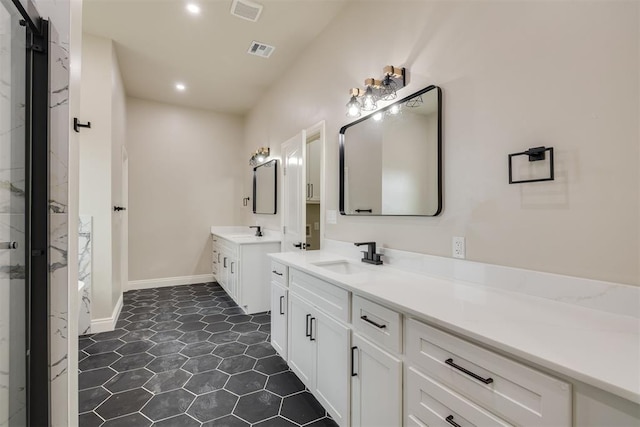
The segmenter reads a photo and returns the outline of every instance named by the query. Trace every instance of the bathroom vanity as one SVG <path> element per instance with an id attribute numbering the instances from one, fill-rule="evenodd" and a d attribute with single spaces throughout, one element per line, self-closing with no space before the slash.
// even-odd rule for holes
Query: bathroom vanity
<path id="1" fill-rule="evenodd" d="M 212 249 L 212 272 L 215 279 L 244 311 L 249 314 L 268 311 L 270 307 L 270 289 L 269 284 L 270 262 L 267 254 L 281 251 L 281 237 L 278 233 L 267 230 L 262 231 L 263 236 L 256 236 L 255 230 L 248 227 L 211 227 Z"/>
<path id="2" fill-rule="evenodd" d="M 340 426 L 512 426 L 640 426 L 640 321 L 632 315 L 639 293 L 634 287 L 607 288 L 606 293 L 636 300 L 626 305 L 630 314 L 584 306 L 589 298 L 575 297 L 575 304 L 560 295 L 575 278 L 474 263 L 387 250 L 388 265 L 376 266 L 361 263 L 353 246 L 334 241 L 329 250 L 272 254 L 271 276 L 272 344 Z M 534 294 L 527 286 L 542 278 L 555 283 L 557 299 Z M 499 287 L 470 282 L 465 275 L 487 281 L 493 278 Z M 424 265 L 438 274 L 424 274 Z"/>

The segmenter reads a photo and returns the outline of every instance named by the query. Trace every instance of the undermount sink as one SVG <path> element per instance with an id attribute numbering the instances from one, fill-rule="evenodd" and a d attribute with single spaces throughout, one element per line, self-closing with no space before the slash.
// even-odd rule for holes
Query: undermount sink
<path id="1" fill-rule="evenodd" d="M 347 275 L 361 273 L 366 271 L 366 269 L 352 262 L 341 260 L 340 261 L 324 262 L 312 263 L 318 267 L 323 268 L 332 272 Z"/>

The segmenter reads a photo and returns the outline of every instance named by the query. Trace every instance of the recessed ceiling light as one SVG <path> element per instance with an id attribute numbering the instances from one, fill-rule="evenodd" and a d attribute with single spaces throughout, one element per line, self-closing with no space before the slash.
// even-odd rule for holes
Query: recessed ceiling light
<path id="1" fill-rule="evenodd" d="M 181 83 L 177 83 L 176 82 L 175 87 L 178 91 L 184 91 L 186 88 L 185 84 Z"/>
<path id="2" fill-rule="evenodd" d="M 198 5 L 193 3 L 188 3 L 190 4 L 187 4 L 186 8 L 189 13 L 196 15 L 200 13 L 201 9 Z"/>

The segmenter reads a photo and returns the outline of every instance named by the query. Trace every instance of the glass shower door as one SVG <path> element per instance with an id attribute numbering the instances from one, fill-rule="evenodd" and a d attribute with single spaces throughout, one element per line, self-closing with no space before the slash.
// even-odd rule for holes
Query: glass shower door
<path id="1" fill-rule="evenodd" d="M 27 193 L 25 103 L 26 57 L 26 28 L 20 25 L 21 16 L 10 1 L 0 0 L 0 427 L 27 426 L 27 274 L 26 261 L 27 211 L 28 205 L 26 197 Z"/>

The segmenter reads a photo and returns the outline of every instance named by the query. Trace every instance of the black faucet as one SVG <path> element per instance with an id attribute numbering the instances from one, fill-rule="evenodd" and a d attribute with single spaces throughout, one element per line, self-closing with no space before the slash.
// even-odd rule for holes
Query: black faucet
<path id="1" fill-rule="evenodd" d="M 368 245 L 368 251 L 362 251 L 364 257 L 360 260 L 363 262 L 377 265 L 381 265 L 384 262 L 380 259 L 381 255 L 376 253 L 376 242 L 361 242 L 359 243 L 353 243 L 357 246 Z"/>
<path id="2" fill-rule="evenodd" d="M 255 236 L 258 237 L 262 237 L 263 235 L 263 234 L 261 230 L 261 226 L 249 226 L 249 228 L 256 228 L 256 231 Z"/>

